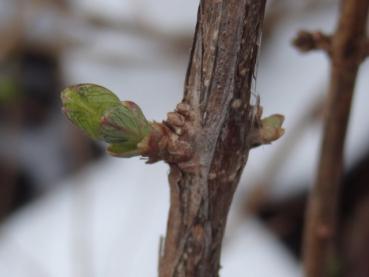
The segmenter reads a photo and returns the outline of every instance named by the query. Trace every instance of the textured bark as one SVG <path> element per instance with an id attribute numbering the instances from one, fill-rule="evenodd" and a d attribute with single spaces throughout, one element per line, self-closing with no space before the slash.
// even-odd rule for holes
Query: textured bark
<path id="1" fill-rule="evenodd" d="M 259 45 L 260 35 L 266 0 L 202 0 L 198 12 L 198 19 L 188 72 L 186 77 L 184 97 L 182 103 L 190 108 L 190 130 L 187 138 L 195 153 L 191 160 L 184 166 L 172 164 L 169 178 L 170 184 L 170 209 L 165 244 L 160 258 L 159 273 L 160 277 L 185 276 L 217 276 L 220 268 L 220 251 L 229 208 L 243 169 L 246 163 L 250 146 L 249 140 L 251 136 L 255 110 L 250 104 L 250 94 Z"/>
<path id="2" fill-rule="evenodd" d="M 340 17 L 337 29 L 331 40 L 331 44 L 328 52 L 331 58 L 331 70 L 330 85 L 326 110 L 324 131 L 317 177 L 309 200 L 306 223 L 304 247 L 304 263 L 306 276 L 313 277 L 329 276 L 337 263 L 333 245 L 333 240 L 336 232 L 337 210 L 337 203 L 340 191 L 340 185 L 343 169 L 344 145 L 356 78 L 360 64 L 367 53 L 366 26 L 369 3 L 369 0 L 342 0 Z M 313 38 L 318 36 L 310 36 Z"/>

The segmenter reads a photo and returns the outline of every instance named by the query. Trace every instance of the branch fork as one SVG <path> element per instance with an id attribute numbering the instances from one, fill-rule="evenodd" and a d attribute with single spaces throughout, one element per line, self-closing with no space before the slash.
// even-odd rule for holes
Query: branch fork
<path id="1" fill-rule="evenodd" d="M 306 277 L 321 277 L 333 275 L 332 260 L 335 264 L 340 253 L 336 250 L 335 235 L 337 233 L 336 224 L 339 215 L 337 207 L 341 191 L 341 182 L 344 165 L 344 146 L 351 108 L 352 99 L 354 94 L 355 84 L 360 65 L 363 60 L 368 54 L 369 45 L 366 32 L 369 4 L 369 0 L 341 0 L 340 16 L 335 33 L 330 37 L 319 32 L 311 33 L 303 31 L 298 34 L 294 41 L 294 45 L 303 52 L 319 49 L 328 52 L 331 64 L 330 83 L 325 110 L 325 122 L 320 157 L 316 179 L 309 198 L 306 219 L 304 239 L 304 265 Z"/>

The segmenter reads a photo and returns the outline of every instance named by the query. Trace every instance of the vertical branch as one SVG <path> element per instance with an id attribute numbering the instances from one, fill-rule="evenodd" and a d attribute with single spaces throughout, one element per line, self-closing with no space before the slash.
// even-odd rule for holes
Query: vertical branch
<path id="1" fill-rule="evenodd" d="M 331 38 L 319 33 L 310 34 L 305 32 L 300 33 L 295 43 L 300 49 L 307 50 L 321 48 L 329 52 L 331 59 L 331 69 L 330 86 L 325 117 L 325 124 L 318 171 L 314 186 L 311 193 L 309 201 L 306 222 L 304 247 L 305 251 L 304 258 L 306 276 L 313 277 L 328 276 L 331 262 L 334 257 L 333 250 L 333 240 L 337 216 L 337 205 L 340 189 L 340 185 L 343 169 L 343 159 L 344 145 L 357 73 L 360 65 L 367 53 L 366 30 L 367 17 L 369 4 L 369 0 L 343 0 L 341 4 L 341 13 L 336 32 Z"/>
<path id="2" fill-rule="evenodd" d="M 198 19 L 188 72 L 186 78 L 184 98 L 178 108 L 188 116 L 190 126 L 187 141 L 191 141 L 195 156 L 184 165 L 172 164 L 169 178 L 171 191 L 168 223 L 163 255 L 160 259 L 159 273 L 160 277 L 183 276 L 218 276 L 221 245 L 229 208 L 242 171 L 246 163 L 250 146 L 249 139 L 252 127 L 253 109 L 249 103 L 251 86 L 254 73 L 265 6 L 265 0 L 202 0 L 198 12 Z"/>

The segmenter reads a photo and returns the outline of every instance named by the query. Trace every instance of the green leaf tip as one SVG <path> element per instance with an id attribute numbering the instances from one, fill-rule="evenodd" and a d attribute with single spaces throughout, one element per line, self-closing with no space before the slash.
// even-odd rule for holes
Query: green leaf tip
<path id="1" fill-rule="evenodd" d="M 89 136 L 94 139 L 100 140 L 103 139 L 100 123 L 101 118 L 107 110 L 120 105 L 120 100 L 114 93 L 103 87 L 92 84 L 81 84 L 79 85 L 71 86 L 62 91 L 61 98 L 65 115 L 77 126 L 81 129 Z"/>
<path id="2" fill-rule="evenodd" d="M 63 110 L 68 119 L 92 138 L 98 140 L 103 140 L 109 144 L 108 151 L 111 155 L 116 156 L 128 157 L 140 154 L 137 145 L 146 137 L 150 134 L 151 128 L 151 123 L 147 121 L 139 106 L 130 101 L 121 102 L 115 94 L 106 88 L 93 84 L 82 84 L 71 86 L 62 91 L 61 96 L 63 106 Z"/>
<path id="3" fill-rule="evenodd" d="M 249 137 L 251 149 L 252 148 L 262 145 L 269 144 L 283 136 L 285 131 L 282 127 L 284 120 L 284 116 L 279 114 L 275 114 L 258 120 L 254 130 L 250 133 Z"/>
<path id="4" fill-rule="evenodd" d="M 270 143 L 278 139 L 283 135 L 285 131 L 282 127 L 284 120 L 284 116 L 279 114 L 274 114 L 261 120 L 262 124 L 262 127 L 260 131 L 260 137 L 264 144 L 266 143 Z"/>

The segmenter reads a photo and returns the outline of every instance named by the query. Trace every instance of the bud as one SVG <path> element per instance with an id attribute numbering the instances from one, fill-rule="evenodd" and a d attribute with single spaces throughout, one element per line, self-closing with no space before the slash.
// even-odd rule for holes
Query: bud
<path id="1" fill-rule="evenodd" d="M 137 126 L 141 131 L 147 131 L 147 128 L 150 127 L 150 124 L 148 124 L 147 120 L 144 115 L 141 109 L 138 105 L 131 101 L 121 101 L 122 105 L 128 109 L 132 114 L 135 119 Z"/>
<path id="2" fill-rule="evenodd" d="M 131 105 L 124 105 L 128 102 L 122 102 L 121 105 L 115 107 L 107 110 L 101 119 L 101 128 L 102 135 L 105 141 L 111 143 L 115 143 L 119 142 L 128 141 L 139 143 L 143 138 L 149 134 L 151 128 L 149 123 L 144 116 L 140 108 L 133 102 L 129 102 Z"/>
<path id="3" fill-rule="evenodd" d="M 84 131 L 93 139 L 103 140 L 110 144 L 107 151 L 114 156 L 129 157 L 141 154 L 137 145 L 149 135 L 152 129 L 151 123 L 147 121 L 139 106 L 132 102 L 128 101 L 121 102 L 117 96 L 107 89 L 97 85 L 91 84 L 83 84 L 70 87 L 64 90 L 61 95 L 64 113 L 72 122 Z"/>
<path id="4" fill-rule="evenodd" d="M 101 123 L 100 125 L 101 118 L 108 109 L 121 105 L 118 97 L 106 88 L 92 84 L 81 84 L 66 88 L 61 94 L 61 98 L 65 115 L 77 126 L 93 139 L 101 140 L 103 137 L 101 131 Z"/>
<path id="5" fill-rule="evenodd" d="M 137 146 L 145 137 L 149 136 L 152 129 L 151 124 L 147 121 L 139 107 L 133 102 L 123 102 L 118 106 L 107 110 L 101 119 L 101 130 L 102 136 L 106 142 L 111 143 L 111 145 L 107 148 L 109 153 L 115 156 L 130 156 L 133 154 L 138 153 Z M 129 103 L 129 105 L 125 104 Z"/>
<path id="6" fill-rule="evenodd" d="M 263 144 L 270 143 L 280 138 L 284 134 L 284 130 L 282 127 L 284 120 L 284 116 L 279 114 L 275 114 L 268 117 L 262 119 L 262 127 L 260 130 L 260 137 L 261 141 Z"/>
<path id="7" fill-rule="evenodd" d="M 282 127 L 284 120 L 284 116 L 279 114 L 275 114 L 268 117 L 262 119 L 262 120 L 258 119 L 257 124 L 255 124 L 254 128 L 249 135 L 249 139 L 250 147 L 253 148 L 265 144 L 269 144 L 278 139 L 284 134 L 284 130 Z"/>

